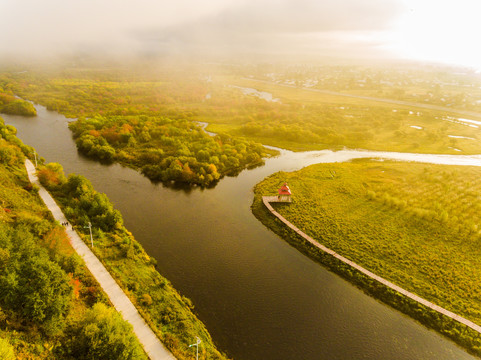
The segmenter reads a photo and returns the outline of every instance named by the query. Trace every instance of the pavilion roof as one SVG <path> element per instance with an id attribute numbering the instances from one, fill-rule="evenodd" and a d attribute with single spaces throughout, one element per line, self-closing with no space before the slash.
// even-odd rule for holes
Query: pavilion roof
<path id="1" fill-rule="evenodd" d="M 291 195 L 291 192 L 287 184 L 288 183 L 284 183 L 278 191 L 279 195 Z"/>

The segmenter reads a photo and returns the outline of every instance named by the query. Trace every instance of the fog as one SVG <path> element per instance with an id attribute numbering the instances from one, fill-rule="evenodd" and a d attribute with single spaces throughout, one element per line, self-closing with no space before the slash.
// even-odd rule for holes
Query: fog
<path id="1" fill-rule="evenodd" d="M 167 1 L 139 0 L 134 2 L 109 0 L 96 1 L 92 0 L 73 1 L 59 0 L 0 0 L 0 12 L 3 16 L 0 25 L 0 54 L 4 56 L 17 55 L 31 57 L 93 53 L 102 53 L 115 55 L 174 54 L 203 54 L 234 55 L 270 53 L 279 54 L 297 53 L 334 55 L 377 51 L 382 44 L 375 35 L 388 29 L 403 8 L 397 0 L 323 0 L 256 0 Z"/>
<path id="2" fill-rule="evenodd" d="M 207 0 L 203 1 L 185 0 L 168 1 L 164 0 L 0 0 L 0 59 L 20 55 L 27 59 L 56 56 L 92 54 L 115 57 L 173 55 L 192 57 L 208 55 L 212 57 L 227 56 L 237 57 L 269 54 L 277 56 L 307 55 L 352 58 L 403 58 L 462 64 L 481 68 L 481 53 L 473 43 L 473 35 L 481 33 L 481 24 L 477 19 L 479 3 L 471 0 L 446 1 L 422 0 Z"/>

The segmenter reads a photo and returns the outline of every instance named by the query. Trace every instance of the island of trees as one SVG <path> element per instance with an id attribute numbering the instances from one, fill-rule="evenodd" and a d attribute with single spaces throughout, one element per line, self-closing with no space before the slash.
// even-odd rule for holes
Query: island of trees
<path id="1" fill-rule="evenodd" d="M 203 186 L 212 185 L 225 175 L 233 175 L 247 167 L 253 167 L 263 164 L 263 157 L 267 155 L 267 151 L 262 145 L 240 138 L 235 138 L 225 135 L 208 136 L 196 123 L 182 119 L 174 120 L 167 118 L 142 115 L 140 116 L 97 116 L 87 119 L 83 118 L 68 125 L 73 132 L 78 149 L 84 154 L 106 161 L 116 161 L 140 169 L 144 175 L 153 180 L 168 182 L 173 181 L 179 183 L 195 184 Z"/>

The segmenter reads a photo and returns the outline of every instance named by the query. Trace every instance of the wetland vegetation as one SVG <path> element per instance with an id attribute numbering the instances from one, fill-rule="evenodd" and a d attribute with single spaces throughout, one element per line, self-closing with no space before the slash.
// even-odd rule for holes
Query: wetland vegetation
<path id="1" fill-rule="evenodd" d="M 481 336 L 414 304 L 404 308 L 406 300 L 401 301 L 381 286 L 371 284 L 359 274 L 333 262 L 288 231 L 265 210 L 260 196 L 273 195 L 283 181 L 287 181 L 293 194 L 293 203 L 273 203 L 274 208 L 289 221 L 322 244 L 378 275 L 399 286 L 476 323 L 481 322 L 480 290 L 478 282 L 481 256 L 479 248 L 481 238 L 479 213 L 481 184 L 480 179 L 481 171 L 480 167 L 468 167 L 367 160 L 358 160 L 350 163 L 314 165 L 293 173 L 276 173 L 256 186 L 253 210 L 258 218 L 303 251 L 348 277 L 361 278 L 356 281 L 364 288 L 423 322 L 455 339 L 479 355 L 481 350 L 479 346 Z"/>
<path id="2" fill-rule="evenodd" d="M 470 154 L 481 153 L 479 127 L 449 120 L 461 117 L 456 111 L 477 110 L 476 103 L 478 77 L 468 74 L 428 80 L 433 71 L 416 69 L 388 71 L 384 68 L 328 67 L 312 70 L 320 81 L 307 89 L 300 88 L 312 73 L 299 71 L 295 81 L 289 80 L 293 72 L 289 67 L 279 69 L 279 73 L 268 73 L 266 67 L 236 66 L 225 64 L 195 66 L 179 69 L 171 64 L 157 67 L 137 65 L 129 69 L 63 68 L 56 70 L 19 73 L 3 73 L 1 78 L 16 94 L 46 106 L 69 117 L 80 119 L 79 125 L 71 125 L 78 139 L 81 152 L 103 159 L 119 161 L 144 170 L 145 174 L 156 180 L 173 180 L 207 185 L 207 165 L 214 164 L 220 176 L 263 162 L 258 158 L 266 155 L 254 141 L 292 150 L 311 150 L 349 148 L 390 151 L 451 154 Z M 381 88 L 394 84 L 409 93 L 416 83 L 427 94 L 417 97 L 395 97 L 387 95 L 391 90 L 382 91 L 376 95 L 395 101 L 399 99 L 410 100 L 418 103 L 436 105 L 436 101 L 426 101 L 432 92 L 448 99 L 445 111 L 318 92 L 309 90 L 339 90 L 352 95 L 373 95 L 373 92 L 361 93 L 349 90 L 367 82 L 372 77 Z M 173 159 L 187 157 L 179 160 L 183 167 L 187 163 L 195 175 L 192 180 L 166 173 Z M 214 139 L 220 146 L 196 133 L 191 121 L 208 122 L 210 130 L 222 135 L 222 139 Z M 459 102 L 449 101 L 451 93 L 459 93 L 470 99 Z M 200 143 L 209 149 L 209 155 L 198 154 Z M 163 150 L 162 154 L 149 154 L 153 149 Z M 87 134 L 89 142 L 83 146 Z M 271 80 L 262 83 L 256 79 Z M 401 82 L 401 73 L 406 76 Z M 188 144 L 197 143 L 193 148 Z M 86 132 L 94 130 L 93 135 Z"/>

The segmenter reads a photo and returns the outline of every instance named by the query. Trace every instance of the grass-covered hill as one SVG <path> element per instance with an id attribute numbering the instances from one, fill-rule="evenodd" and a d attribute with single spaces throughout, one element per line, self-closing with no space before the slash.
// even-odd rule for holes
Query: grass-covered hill
<path id="1" fill-rule="evenodd" d="M 253 211 L 264 223 L 306 253 L 326 264 L 330 262 L 292 234 L 266 210 L 261 201 L 262 195 L 274 195 L 278 187 L 286 180 L 293 194 L 293 202 L 289 204 L 273 204 L 277 211 L 289 221 L 322 244 L 378 275 L 401 287 L 476 323 L 481 325 L 481 231 L 481 167 L 446 166 L 415 163 L 389 162 L 362 160 L 350 163 L 314 165 L 292 173 L 277 173 L 256 185 Z M 451 326 L 449 322 L 440 321 L 429 324 L 447 334 L 474 351 L 480 352 L 480 336 L 471 334 L 460 341 L 459 331 L 465 335 L 469 333 Z M 415 305 L 407 309 L 398 304 L 394 304 L 411 315 L 424 321 L 422 310 L 417 310 Z M 353 271 L 345 269 L 339 272 L 351 279 Z M 377 286 L 361 284 L 361 287 Z"/>

